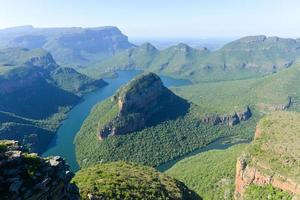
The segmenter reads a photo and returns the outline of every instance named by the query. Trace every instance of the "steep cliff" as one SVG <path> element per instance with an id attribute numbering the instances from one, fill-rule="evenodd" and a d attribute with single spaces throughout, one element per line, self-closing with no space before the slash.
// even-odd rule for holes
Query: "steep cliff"
<path id="1" fill-rule="evenodd" d="M 214 125 L 218 125 L 220 124 L 229 126 L 233 126 L 238 124 L 242 121 L 245 121 L 249 119 L 252 115 L 252 113 L 248 105 L 245 110 L 240 112 L 235 112 L 235 113 L 231 115 L 227 115 L 219 116 L 221 115 L 206 116 L 201 119 L 201 121 L 205 123 L 209 123 Z"/>
<path id="2" fill-rule="evenodd" d="M 41 200 L 54 199 L 59 200 L 78 199 L 78 194 L 76 186 L 69 184 L 74 174 L 69 171 L 69 166 L 65 163 L 63 159 L 57 156 L 55 157 L 42 158 L 33 153 L 29 153 L 19 145 L 17 141 L 0 140 L 0 197 L 4 200 L 17 200 L 15 199 L 33 200 L 37 199 Z"/>
<path id="3" fill-rule="evenodd" d="M 221 124 L 217 127 L 211 123 L 202 123 L 203 111 L 200 106 L 183 99 L 164 87 L 158 76 L 152 73 L 137 76 L 127 85 L 122 88 L 111 98 L 96 104 L 83 124 L 75 139 L 76 153 L 77 160 L 81 167 L 91 166 L 93 164 L 120 160 L 134 162 L 145 165 L 154 166 L 158 166 L 169 161 L 185 155 L 200 148 L 205 146 L 221 137 L 225 137 L 231 135 L 240 135 L 242 130 L 245 135 L 252 135 L 252 127 L 253 120 L 249 120 L 232 127 Z M 249 108 L 240 113 L 239 120 L 243 120 L 249 117 L 250 113 Z"/>
<path id="4" fill-rule="evenodd" d="M 247 197 L 248 185 L 260 185 L 258 186 L 270 185 L 275 188 L 285 191 L 295 196 L 295 199 L 299 198 L 300 192 L 300 161 L 299 156 L 300 150 L 299 145 L 300 139 L 299 135 L 300 131 L 299 127 L 300 115 L 296 113 L 284 112 L 276 112 L 262 119 L 257 127 L 254 142 L 249 146 L 238 160 L 236 168 L 236 198 L 243 198 Z"/>
<path id="5" fill-rule="evenodd" d="M 152 72 L 147 74 L 144 74 L 134 79 L 128 84 L 119 90 L 116 95 L 111 98 L 118 106 L 118 113 L 116 117 L 99 130 L 99 139 L 103 139 L 110 135 L 121 135 L 140 130 L 145 127 L 153 125 L 165 120 L 175 118 L 185 112 L 190 105 L 183 99 L 175 95 L 168 89 L 164 86 L 160 78 Z"/>
<path id="6" fill-rule="evenodd" d="M 54 58 L 60 65 L 67 66 L 87 66 L 91 63 L 112 55 L 120 51 L 133 47 L 134 45 L 129 42 L 127 37 L 116 27 L 107 27 L 85 28 L 76 27 L 68 28 L 35 28 L 31 26 L 26 26 L 26 28 L 18 27 L 0 30 L 0 48 L 13 47 L 18 47 L 30 49 L 44 48 L 51 52 Z"/>

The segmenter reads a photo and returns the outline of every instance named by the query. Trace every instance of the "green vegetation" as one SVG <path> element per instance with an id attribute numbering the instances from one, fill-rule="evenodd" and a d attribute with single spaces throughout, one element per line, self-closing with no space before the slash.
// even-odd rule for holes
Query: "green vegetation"
<path id="1" fill-rule="evenodd" d="M 34 153 L 23 153 L 22 155 L 22 159 L 27 166 L 27 170 L 26 171 L 28 176 L 31 177 L 35 175 L 37 171 L 40 167 L 42 163 L 42 159 Z"/>
<path id="2" fill-rule="evenodd" d="M 274 178 L 279 178 L 282 176 L 288 178 L 297 183 L 300 183 L 300 161 L 298 156 L 300 153 L 299 143 L 300 141 L 299 133 L 300 135 L 300 114 L 292 112 L 276 112 L 269 115 L 260 121 L 257 128 L 259 134 L 256 138 L 254 142 L 246 149 L 246 154 L 250 156 L 249 165 L 254 166 L 262 170 L 267 174 L 272 174 Z"/>
<path id="3" fill-rule="evenodd" d="M 191 157 L 186 158 L 180 161 L 167 171 L 166 170 L 166 174 L 179 180 L 185 183 L 188 187 L 192 189 L 199 194 L 201 194 L 202 198 L 205 200 L 233 199 L 234 190 L 235 186 L 235 175 L 236 171 L 235 168 L 237 159 L 246 145 L 236 145 L 229 148 L 225 150 L 212 150 L 207 152 L 201 153 Z"/>
<path id="4" fill-rule="evenodd" d="M 40 59 L 49 62 L 44 64 L 54 63 L 55 62 L 50 54 L 46 51 L 42 49 L 37 49 L 31 50 L 20 48 L 8 48 L 6 49 L 1 49 L 0 52 L 0 68 L 5 67 L 9 69 L 10 68 L 18 67 L 27 64 L 32 63 L 32 58 L 42 58 Z"/>
<path id="5" fill-rule="evenodd" d="M 7 70 L 0 75 L 0 139 L 12 139 L 20 141 L 31 150 L 40 153 L 45 150 L 59 125 L 60 121 L 65 118 L 65 113 L 80 100 L 79 95 L 97 88 L 102 87 L 107 84 L 102 79 L 95 80 L 79 73 L 73 69 L 59 67 L 55 62 L 51 55 L 47 51 L 40 49 L 31 50 L 16 48 L 0 50 L 0 66 L 5 65 Z"/>
<path id="6" fill-rule="evenodd" d="M 5 152 L 7 149 L 7 147 L 13 144 L 12 141 L 8 140 L 0 140 L 0 152 Z"/>
<path id="7" fill-rule="evenodd" d="M 134 45 L 128 42 L 128 38 L 124 35 L 121 32 L 117 27 L 80 28 L 35 28 L 31 26 L 28 26 L 23 29 L 16 28 L 12 28 L 8 30 L 0 30 L 0 48 L 13 47 L 17 47 L 31 49 L 43 48 L 50 52 L 58 63 L 63 66 L 80 68 L 87 67 L 93 62 L 101 60 L 106 57 L 113 55 L 118 52 L 134 46 Z"/>
<path id="8" fill-rule="evenodd" d="M 135 107 L 130 107 L 126 102 L 126 98 L 124 101 L 125 108 L 131 108 L 124 113 L 119 113 L 119 108 L 116 100 L 119 95 L 127 97 L 130 102 L 134 102 L 132 97 L 136 97 L 139 101 L 139 88 L 147 83 L 142 83 L 135 79 L 118 92 L 115 97 L 104 101 L 95 106 L 81 128 L 75 139 L 76 151 L 77 160 L 81 167 L 86 167 L 98 162 L 106 162 L 122 160 L 129 161 L 151 166 L 157 166 L 171 160 L 205 146 L 219 138 L 227 136 L 236 136 L 243 139 L 248 139 L 252 138 L 258 116 L 254 112 L 254 116 L 251 119 L 236 126 L 232 127 L 220 125 L 215 126 L 210 124 L 201 123 L 202 110 L 196 105 L 192 103 L 184 102 L 188 105 L 183 113 L 182 110 L 181 98 L 176 96 L 166 89 L 162 94 L 171 93 L 171 97 L 162 95 L 164 98 L 157 100 L 158 104 L 154 104 L 156 107 L 151 107 L 151 111 L 163 108 L 161 112 L 157 113 L 151 117 L 156 120 L 155 123 L 146 124 L 140 131 L 132 131 L 124 135 L 113 135 L 99 141 L 99 131 L 117 117 L 127 117 L 134 112 L 142 110 L 142 115 L 145 110 Z M 119 126 L 115 126 L 107 130 L 114 129 Z M 141 75 L 139 80 L 144 80 Z M 124 122 L 119 120 L 118 123 Z M 170 101 L 173 97 L 174 101 Z M 167 117 L 170 115 L 174 117 Z M 149 104 L 146 105 L 147 109 Z"/>
<path id="9" fill-rule="evenodd" d="M 288 193 L 281 190 L 275 188 L 270 185 L 265 186 L 249 185 L 246 190 L 244 199 L 247 200 L 254 200 L 252 199 L 262 200 L 266 199 L 271 200 L 292 200 L 292 196 Z"/>
<path id="10" fill-rule="evenodd" d="M 130 164 L 122 162 L 114 162 L 112 163 L 95 165 L 78 171 L 72 181 L 78 186 L 82 199 L 89 199 L 88 196 L 89 195 L 103 199 L 128 200 L 136 199 L 137 200 L 147 199 L 152 200 L 200 200 L 201 198 L 182 183 L 163 174 L 162 174 L 151 168 L 138 165 L 132 163 Z"/>
<path id="11" fill-rule="evenodd" d="M 100 79 L 96 81 L 93 79 L 89 78 L 89 77 L 78 72 L 72 68 L 59 68 L 51 72 L 51 76 L 54 81 L 56 85 L 65 90 L 79 95 L 86 94 L 84 93 L 90 92 L 98 88 L 100 88 L 106 85 L 107 85 L 107 83 L 101 79 Z"/>
<path id="12" fill-rule="evenodd" d="M 290 68 L 271 75 L 260 78 L 256 78 L 244 80 L 227 81 L 211 83 L 201 83 L 171 89 L 178 95 L 190 100 L 198 105 L 204 113 L 208 114 L 211 113 L 222 113 L 224 114 L 243 109 L 246 105 L 250 105 L 258 111 L 264 113 L 278 109 L 281 110 L 280 106 L 286 105 L 288 102 L 288 97 L 292 97 L 292 104 L 289 110 L 299 110 L 299 104 L 300 90 L 298 86 L 300 83 L 300 65 L 297 61 L 294 66 Z"/>
<path id="13" fill-rule="evenodd" d="M 216 51 L 211 52 L 206 49 L 195 49 L 190 47 L 185 44 L 179 44 L 160 51 L 151 45 L 147 44 L 125 51 L 99 62 L 94 63 L 91 67 L 86 69 L 86 73 L 95 77 L 105 71 L 115 69 L 141 69 L 175 77 L 189 79 L 195 82 L 200 82 L 229 80 L 244 79 L 256 77 L 277 72 L 291 66 L 300 55 L 299 49 L 300 45 L 299 40 L 277 38 L 277 37 L 254 36 L 252 37 L 246 37 L 232 42 L 226 45 L 222 48 Z"/>

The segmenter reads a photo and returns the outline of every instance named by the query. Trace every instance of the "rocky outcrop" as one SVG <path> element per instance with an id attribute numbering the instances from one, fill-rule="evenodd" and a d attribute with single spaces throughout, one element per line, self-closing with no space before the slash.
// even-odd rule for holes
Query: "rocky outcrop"
<path id="1" fill-rule="evenodd" d="M 124 117 L 120 115 L 118 116 L 109 123 L 99 130 L 99 139 L 101 140 L 109 136 L 110 135 L 121 135 L 135 131 L 141 130 L 144 126 L 145 128 L 145 119 L 143 115 L 136 113 L 137 114 L 130 115 L 126 117 Z"/>
<path id="2" fill-rule="evenodd" d="M 52 56 L 49 52 L 43 52 L 43 55 L 36 56 L 29 58 L 30 59 L 25 62 L 26 65 L 37 67 L 41 67 L 47 69 L 52 70 L 56 68 L 58 68 L 58 66 Z"/>
<path id="3" fill-rule="evenodd" d="M 290 96 L 288 96 L 287 101 L 285 103 L 281 104 L 264 104 L 262 103 L 258 104 L 258 106 L 260 109 L 261 110 L 265 110 L 269 112 L 272 111 L 270 112 L 277 111 L 285 111 L 287 110 L 292 106 L 294 105 L 292 104 L 296 102 L 293 102 L 293 98 Z"/>
<path id="4" fill-rule="evenodd" d="M 207 123 L 215 125 L 220 125 L 218 124 L 232 126 L 239 124 L 241 121 L 245 121 L 249 119 L 252 115 L 252 113 L 248 105 L 245 110 L 241 112 L 236 112 L 232 115 L 218 116 L 220 115 L 206 116 L 200 120 L 204 123 Z"/>
<path id="5" fill-rule="evenodd" d="M 243 199 L 248 192 L 247 189 L 249 185 L 256 185 L 261 186 L 270 185 L 275 188 L 291 194 L 295 200 L 300 198 L 299 149 L 299 123 L 300 117 L 299 113 L 291 112 L 278 111 L 270 114 L 263 118 L 258 124 L 255 133 L 254 141 L 250 144 L 247 147 L 237 161 L 236 166 L 236 181 L 235 195 L 236 199 Z"/>
<path id="6" fill-rule="evenodd" d="M 139 130 L 145 127 L 147 120 L 156 112 L 162 108 L 158 105 L 159 103 L 159 97 L 163 95 L 164 92 L 167 92 L 167 88 L 164 87 L 159 77 L 153 73 L 148 73 L 150 74 L 140 76 L 132 81 L 126 86 L 119 91 L 117 95 L 112 98 L 112 101 L 117 101 L 119 112 L 117 117 L 100 130 L 99 134 L 99 138 L 102 139 L 110 135 L 120 135 Z"/>
<path id="7" fill-rule="evenodd" d="M 127 88 L 120 92 L 120 94 L 118 97 L 118 101 L 119 111 L 121 115 L 124 114 L 131 112 L 138 112 L 142 110 L 144 111 L 147 109 L 149 111 L 149 106 L 153 106 L 158 103 L 157 101 L 159 97 L 160 96 L 161 96 L 166 89 L 163 85 L 159 77 L 153 73 L 151 73 L 146 75 L 142 76 L 135 80 L 133 80 Z"/>
<path id="8" fill-rule="evenodd" d="M 8 30 L 0 30 L 0 41 L 2 47 L 18 47 L 30 49 L 42 48 L 50 51 L 54 58 L 60 65 L 67 66 L 83 65 L 87 67 L 90 62 L 98 61 L 114 54 L 118 52 L 135 46 L 128 41 L 128 37 L 121 32 L 117 27 L 78 28 L 80 27 L 69 28 L 36 28 L 32 27 L 29 29 L 22 29 L 18 28 L 12 28 Z"/>
<path id="9" fill-rule="evenodd" d="M 236 166 L 236 178 L 235 185 L 236 183 L 235 192 L 235 198 L 238 199 L 243 199 L 243 196 L 247 187 L 248 186 L 252 184 L 261 185 L 271 185 L 276 188 L 278 188 L 282 190 L 287 191 L 295 195 L 300 195 L 300 185 L 292 180 L 284 177 L 277 174 L 268 174 L 264 173 L 264 166 L 256 167 L 250 166 L 247 162 L 247 158 L 246 158 L 242 156 L 238 160 Z M 299 199 L 299 197 L 295 197 L 294 200 Z"/>
<path id="10" fill-rule="evenodd" d="M 70 184 L 70 181 L 74 175 L 73 173 L 69 171 L 69 166 L 65 163 L 63 159 L 57 156 L 55 157 L 42 158 L 33 153 L 29 153 L 19 145 L 19 143 L 15 141 L 2 141 L 0 143 L 0 197 L 4 200 L 13 200 L 17 199 L 28 200 L 41 200 L 56 199 L 54 200 L 78 199 L 78 192 L 75 186 Z"/>
<path id="11" fill-rule="evenodd" d="M 153 73 L 147 73 L 149 74 L 144 74 L 134 79 L 127 85 L 119 90 L 116 95 L 112 97 L 111 101 L 115 101 L 119 108 L 118 115 L 111 121 L 99 130 L 99 139 L 103 139 L 110 135 L 121 135 L 140 130 L 145 127 L 152 125 L 160 121 L 174 117 L 181 114 L 176 110 L 184 110 L 188 106 L 187 102 L 174 94 L 164 86 L 159 76 Z M 173 113 L 163 112 L 173 106 Z"/>

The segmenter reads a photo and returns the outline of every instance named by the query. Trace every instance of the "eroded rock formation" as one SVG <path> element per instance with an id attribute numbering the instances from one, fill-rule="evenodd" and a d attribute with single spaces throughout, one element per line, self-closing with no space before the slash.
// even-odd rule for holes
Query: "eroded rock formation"
<path id="1" fill-rule="evenodd" d="M 145 127 L 153 125 L 161 121 L 176 117 L 186 111 L 188 106 L 187 102 L 174 94 L 164 86 L 159 76 L 153 73 L 148 73 L 137 77 L 124 87 L 119 90 L 115 96 L 113 96 L 111 100 L 116 102 L 119 108 L 118 115 L 111 121 L 99 130 L 99 139 L 103 139 L 110 135 L 121 135 L 140 130 Z"/>
<path id="2" fill-rule="evenodd" d="M 247 158 L 243 157 L 240 157 L 237 162 L 236 167 L 236 178 L 235 185 L 236 183 L 235 193 L 235 198 L 238 199 L 243 199 L 243 196 L 247 187 L 251 184 L 262 185 L 271 185 L 276 188 L 289 192 L 296 195 L 300 195 L 300 185 L 292 180 L 287 178 L 283 176 L 272 174 L 270 175 L 263 172 L 268 169 L 261 165 L 259 167 L 255 167 L 249 166 L 247 162 Z M 299 199 L 299 197 L 295 197 L 294 200 Z"/>
<path id="3" fill-rule="evenodd" d="M 292 195 L 294 200 L 299 199 L 300 195 L 299 168 L 300 167 L 299 162 L 299 123 L 300 117 L 299 113 L 278 111 L 271 114 L 262 119 L 258 124 L 255 134 L 254 140 L 244 151 L 237 161 L 236 166 L 236 178 L 235 199 L 243 199 L 247 193 L 247 187 L 250 185 L 256 185 L 261 186 L 270 185 L 275 188 L 282 190 Z"/>
<path id="4" fill-rule="evenodd" d="M 242 112 L 235 112 L 234 114 L 230 115 L 219 116 L 219 115 L 206 116 L 200 120 L 204 123 L 209 123 L 214 125 L 218 125 L 220 124 L 224 125 L 233 126 L 238 124 L 242 121 L 245 121 L 249 119 L 252 115 L 252 113 L 248 105 L 245 110 Z"/>
<path id="5" fill-rule="evenodd" d="M 45 200 L 52 199 L 59 200 L 78 199 L 76 186 L 70 184 L 70 181 L 74 175 L 73 173 L 69 171 L 69 166 L 65 163 L 63 159 L 57 156 L 55 157 L 42 158 L 33 153 L 29 153 L 19 145 L 19 143 L 15 141 L 0 141 L 0 199 L 7 200 L 13 200 L 17 199 L 28 200 Z"/>

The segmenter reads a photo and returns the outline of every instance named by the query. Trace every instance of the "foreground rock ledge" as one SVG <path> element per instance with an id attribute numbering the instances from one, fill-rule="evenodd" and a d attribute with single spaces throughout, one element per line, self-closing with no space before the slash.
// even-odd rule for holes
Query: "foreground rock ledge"
<path id="1" fill-rule="evenodd" d="M 26 200 L 46 200 L 51 199 L 60 200 L 79 199 L 76 186 L 69 184 L 74 174 L 69 171 L 69 167 L 62 158 L 58 156 L 54 157 L 42 158 L 33 153 L 29 153 L 19 145 L 19 143 L 15 141 L 0 140 L 0 199 L 7 200 L 23 199 Z"/>

